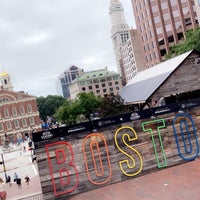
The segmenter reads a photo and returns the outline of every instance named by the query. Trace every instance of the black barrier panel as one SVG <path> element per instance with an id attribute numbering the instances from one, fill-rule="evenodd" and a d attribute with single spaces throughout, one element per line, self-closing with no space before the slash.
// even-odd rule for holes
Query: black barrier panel
<path id="1" fill-rule="evenodd" d="M 33 134 L 32 136 L 34 143 L 45 141 L 56 138 L 61 138 L 66 136 L 66 135 L 84 132 L 86 131 L 90 131 L 92 132 L 101 128 L 110 126 L 136 120 L 141 119 L 149 118 L 153 116 L 156 116 L 173 112 L 177 112 L 181 110 L 185 110 L 190 109 L 194 107 L 200 106 L 200 98 L 196 99 L 194 99 L 182 102 L 174 103 L 176 104 L 171 104 L 164 106 L 156 107 L 149 109 L 147 109 L 140 111 L 129 113 L 124 114 L 116 116 L 94 120 L 89 122 L 79 123 L 74 125 L 61 127 L 53 129 L 49 129 L 34 133 Z M 37 145 L 34 146 L 37 148 Z"/>

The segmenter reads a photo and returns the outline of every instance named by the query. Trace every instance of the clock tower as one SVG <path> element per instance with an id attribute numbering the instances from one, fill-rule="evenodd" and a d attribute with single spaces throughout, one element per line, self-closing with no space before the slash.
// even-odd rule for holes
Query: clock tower
<path id="1" fill-rule="evenodd" d="M 111 37 L 113 42 L 113 46 L 115 55 L 118 72 L 121 76 L 122 74 L 122 66 L 120 66 L 120 60 L 121 58 L 120 53 L 120 49 L 126 42 L 130 37 L 129 27 L 127 23 L 126 22 L 124 15 L 124 10 L 121 3 L 120 4 L 119 0 L 111 0 L 110 3 L 109 12 L 111 20 L 111 27 L 112 25 L 111 32 Z"/>

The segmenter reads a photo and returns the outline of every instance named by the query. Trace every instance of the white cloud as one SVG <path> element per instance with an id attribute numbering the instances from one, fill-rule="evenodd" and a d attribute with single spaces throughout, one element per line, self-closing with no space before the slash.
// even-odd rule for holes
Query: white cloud
<path id="1" fill-rule="evenodd" d="M 116 70 L 114 54 L 110 33 L 111 28 L 109 12 L 110 0 L 104 0 L 51 0 L 0 0 L 0 66 L 3 66 L 6 71 L 11 74 L 14 87 L 17 91 L 21 90 L 37 96 L 52 94 L 56 94 L 55 83 L 57 76 L 65 70 L 69 66 L 73 64 L 83 68 L 87 71 L 106 67 L 111 70 Z M 122 0 L 121 3 L 127 2 L 127 0 Z M 130 3 L 128 7 L 130 10 Z"/>

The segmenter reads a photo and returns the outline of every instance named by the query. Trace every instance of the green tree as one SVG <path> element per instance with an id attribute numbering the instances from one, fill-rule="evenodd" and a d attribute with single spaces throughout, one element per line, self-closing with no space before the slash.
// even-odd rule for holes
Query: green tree
<path id="1" fill-rule="evenodd" d="M 40 115 L 40 117 L 42 120 L 46 120 L 46 117 L 49 116 L 54 116 L 54 115 L 59 107 L 65 102 L 66 102 L 66 99 L 64 97 L 56 95 L 49 95 L 46 97 L 42 97 L 44 96 L 38 97 L 37 98 L 37 104 Z"/>
<path id="2" fill-rule="evenodd" d="M 105 95 L 102 99 L 101 104 L 99 110 L 101 118 L 102 117 L 107 117 L 116 115 L 120 114 L 125 113 L 128 111 L 126 107 L 125 105 L 124 107 L 124 100 L 120 97 L 122 96 L 111 94 L 109 95 Z"/>
<path id="3" fill-rule="evenodd" d="M 70 125 L 76 123 L 78 115 L 79 115 L 79 111 L 78 109 L 77 102 L 75 101 L 66 101 L 63 105 L 59 107 L 55 115 L 56 119 L 60 122 L 65 124 L 66 125 Z"/>
<path id="4" fill-rule="evenodd" d="M 166 58 L 171 58 L 186 52 L 190 50 L 194 49 L 200 52 L 200 28 L 196 28 L 195 30 L 191 30 L 187 32 L 186 31 L 186 36 L 184 40 L 179 43 L 179 44 L 172 47 L 170 53 L 166 55 Z"/>
<path id="5" fill-rule="evenodd" d="M 92 114 L 97 111 L 98 111 L 100 105 L 101 99 L 100 97 L 96 97 L 94 94 L 95 93 L 84 93 L 84 92 L 78 94 L 76 99 L 73 101 L 68 101 L 63 104 L 57 111 L 55 115 L 56 119 L 60 122 L 65 123 L 63 124 L 70 125 L 76 123 L 77 123 L 78 119 L 79 119 L 84 116 L 84 117 L 90 121 L 91 119 L 91 114 Z"/>
<path id="6" fill-rule="evenodd" d="M 92 114 L 98 111 L 101 101 L 101 97 L 98 97 L 94 95 L 95 94 L 91 92 L 89 93 L 82 92 L 77 95 L 76 102 L 76 109 L 79 110 L 79 114 L 82 115 L 86 116 L 84 117 L 87 118 L 90 122 L 91 118 L 91 114 Z"/>

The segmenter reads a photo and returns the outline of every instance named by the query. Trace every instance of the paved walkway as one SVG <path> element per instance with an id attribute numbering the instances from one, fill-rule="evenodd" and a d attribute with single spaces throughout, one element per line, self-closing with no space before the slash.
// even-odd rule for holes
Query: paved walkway
<path id="1" fill-rule="evenodd" d="M 7 200 L 18 200 L 39 194 L 41 194 L 42 193 L 41 188 L 39 177 L 40 176 L 34 176 L 30 181 L 28 186 L 23 180 L 22 184 L 22 188 L 20 190 L 18 187 L 16 183 L 12 183 L 12 186 L 9 186 L 9 184 L 6 184 L 7 198 Z"/>
<path id="2" fill-rule="evenodd" d="M 42 193 L 41 186 L 38 173 L 37 165 L 36 162 L 32 163 L 31 156 L 31 152 L 27 150 L 25 152 L 22 151 L 24 146 L 26 146 L 26 149 L 28 149 L 28 143 L 26 142 L 18 146 L 13 146 L 12 150 L 7 152 L 4 152 L 3 156 L 4 156 L 5 165 L 6 169 L 6 175 L 10 175 L 12 184 L 11 187 L 9 184 L 5 184 L 6 186 L 7 196 L 7 200 L 17 200 L 22 199 L 26 197 L 31 196 Z M 22 181 L 22 187 L 20 190 L 17 185 L 13 180 L 14 175 L 15 171 L 18 175 L 20 179 L 21 177 Z M 1 164 L 0 166 L 0 176 L 4 181 L 5 179 L 5 173 Z M 29 185 L 26 184 L 24 179 L 27 174 L 30 178 L 30 181 Z"/>
<path id="3" fill-rule="evenodd" d="M 84 193 L 68 198 L 68 200 L 128 200 L 132 199 L 137 200 L 200 200 L 200 159 L 190 162 L 177 166 L 165 169 L 163 169 L 158 172 L 151 174 L 146 175 L 133 179 L 116 184 L 111 185 L 103 188 L 94 190 Z"/>

